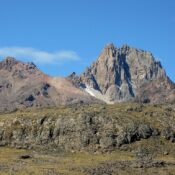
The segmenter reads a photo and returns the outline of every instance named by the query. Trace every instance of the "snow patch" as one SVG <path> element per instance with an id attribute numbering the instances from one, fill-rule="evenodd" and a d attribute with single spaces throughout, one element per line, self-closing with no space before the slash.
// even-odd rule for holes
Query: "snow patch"
<path id="1" fill-rule="evenodd" d="M 96 97 L 93 91 L 94 90 L 96 89 L 91 88 L 88 86 L 86 86 L 85 91 L 91 95 L 92 96 Z"/>
<path id="2" fill-rule="evenodd" d="M 101 91 L 96 90 L 88 85 L 86 85 L 86 88 L 84 90 L 92 96 L 107 103 L 108 104 L 113 104 L 113 102 L 112 102 L 104 95 L 100 92 Z"/>

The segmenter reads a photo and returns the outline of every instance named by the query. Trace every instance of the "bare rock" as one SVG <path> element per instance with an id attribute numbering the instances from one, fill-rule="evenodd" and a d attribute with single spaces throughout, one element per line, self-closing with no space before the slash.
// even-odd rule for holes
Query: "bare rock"
<path id="1" fill-rule="evenodd" d="M 155 60 L 154 56 L 149 52 L 142 50 L 130 47 L 128 45 L 124 45 L 120 48 L 116 48 L 113 44 L 108 44 L 94 63 L 83 72 L 80 76 L 79 80 L 83 86 L 86 91 L 97 98 L 101 99 L 108 103 L 113 103 L 125 101 L 136 101 L 144 103 L 158 103 L 174 101 L 175 99 L 175 86 L 173 82 L 168 78 L 160 62 Z M 101 95 L 100 97 L 99 92 Z M 77 83 L 77 77 L 76 80 Z"/>

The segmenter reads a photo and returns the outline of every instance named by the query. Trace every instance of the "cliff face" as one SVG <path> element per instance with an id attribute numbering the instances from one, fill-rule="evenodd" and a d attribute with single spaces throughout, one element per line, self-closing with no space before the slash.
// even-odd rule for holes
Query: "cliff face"
<path id="1" fill-rule="evenodd" d="M 104 100 L 108 103 L 112 103 L 126 101 L 136 100 L 144 102 L 153 102 L 158 103 L 170 100 L 175 99 L 175 95 L 174 91 L 175 87 L 173 83 L 170 81 L 162 67 L 160 62 L 156 61 L 152 54 L 149 52 L 129 47 L 130 46 L 125 45 L 120 48 L 115 48 L 114 44 L 109 44 L 104 48 L 102 52 L 98 58 L 80 77 L 80 81 L 86 91 L 100 99 Z M 169 96 L 165 98 L 163 96 Z"/>

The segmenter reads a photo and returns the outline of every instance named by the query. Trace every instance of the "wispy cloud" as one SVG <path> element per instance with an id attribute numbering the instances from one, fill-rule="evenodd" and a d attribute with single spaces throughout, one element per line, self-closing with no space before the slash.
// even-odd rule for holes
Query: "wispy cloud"
<path id="1" fill-rule="evenodd" d="M 2 47 L 4 48 L 0 48 L 0 56 L 3 57 L 11 56 L 16 58 L 18 59 L 22 59 L 26 61 L 31 61 L 35 63 L 42 64 L 52 64 L 61 63 L 65 61 L 76 61 L 80 60 L 80 58 L 78 54 L 76 52 L 67 50 L 51 52 L 48 52 L 32 48 L 26 47 Z"/>

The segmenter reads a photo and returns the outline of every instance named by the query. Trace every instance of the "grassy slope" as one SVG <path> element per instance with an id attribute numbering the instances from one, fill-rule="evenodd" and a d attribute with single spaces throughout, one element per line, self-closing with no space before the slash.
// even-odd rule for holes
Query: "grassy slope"
<path id="1" fill-rule="evenodd" d="M 82 167 L 93 167 L 104 161 L 119 160 L 131 160 L 135 159 L 134 155 L 128 151 L 117 151 L 110 153 L 100 154 L 80 153 L 66 153 L 52 154 L 40 153 L 29 150 L 17 150 L 12 148 L 8 148 L 4 147 L 5 148 L 0 148 L 0 174 L 3 175 L 13 174 L 24 175 L 30 174 L 34 175 L 49 174 L 58 175 L 56 174 L 79 175 L 86 175 L 80 171 Z M 158 169 L 156 168 L 142 169 L 119 169 L 118 172 L 122 175 L 127 175 L 131 174 L 136 175 L 141 173 L 148 174 L 172 175 L 175 171 L 175 167 L 166 167 Z M 164 160 L 173 162 L 175 161 L 175 157 L 171 155 L 166 156 L 164 155 L 157 155 L 156 159 Z M 23 160 L 19 159 L 19 154 L 29 154 L 33 156 L 31 159 Z"/>
<path id="2" fill-rule="evenodd" d="M 136 159 L 135 155 L 133 151 L 141 147 L 149 149 L 150 152 L 155 154 L 155 159 L 168 161 L 175 163 L 175 144 L 162 138 L 149 138 L 149 139 L 138 141 L 131 144 L 122 146 L 120 149 L 115 151 L 111 153 L 103 153 L 105 154 L 97 153 L 96 154 L 90 153 L 79 152 L 75 153 L 54 153 L 38 152 L 31 150 L 19 150 L 11 148 L 3 147 L 0 148 L 0 174 L 4 175 L 9 174 L 17 174 L 21 175 L 30 174 L 34 174 L 38 175 L 43 174 L 52 174 L 85 175 L 79 170 L 83 167 L 93 167 L 100 163 L 105 161 L 116 160 L 129 160 Z M 37 109 L 27 109 L 23 111 L 19 110 L 13 113 L 7 114 L 0 114 L 0 122 L 4 120 L 10 120 L 16 117 L 25 117 L 36 118 L 46 116 L 59 117 L 59 115 L 63 115 L 66 117 L 72 116 L 76 117 L 80 113 L 94 113 L 97 115 L 103 115 L 104 117 L 109 115 L 116 118 L 121 125 L 124 123 L 129 124 L 133 121 L 148 123 L 157 128 L 161 128 L 172 124 L 175 122 L 175 112 L 170 109 L 169 105 L 160 105 L 156 106 L 150 105 L 141 105 L 126 103 L 127 104 L 107 105 L 94 105 L 78 106 L 68 107 Z M 171 175 L 175 174 L 175 167 L 166 167 L 158 169 L 156 168 L 144 169 L 126 169 L 128 170 L 120 169 L 118 174 L 129 175 L 145 174 L 150 175 L 150 174 Z M 25 160 L 18 159 L 20 154 L 31 154 L 33 158 Z M 169 153 L 169 155 L 164 155 L 165 151 Z"/>

